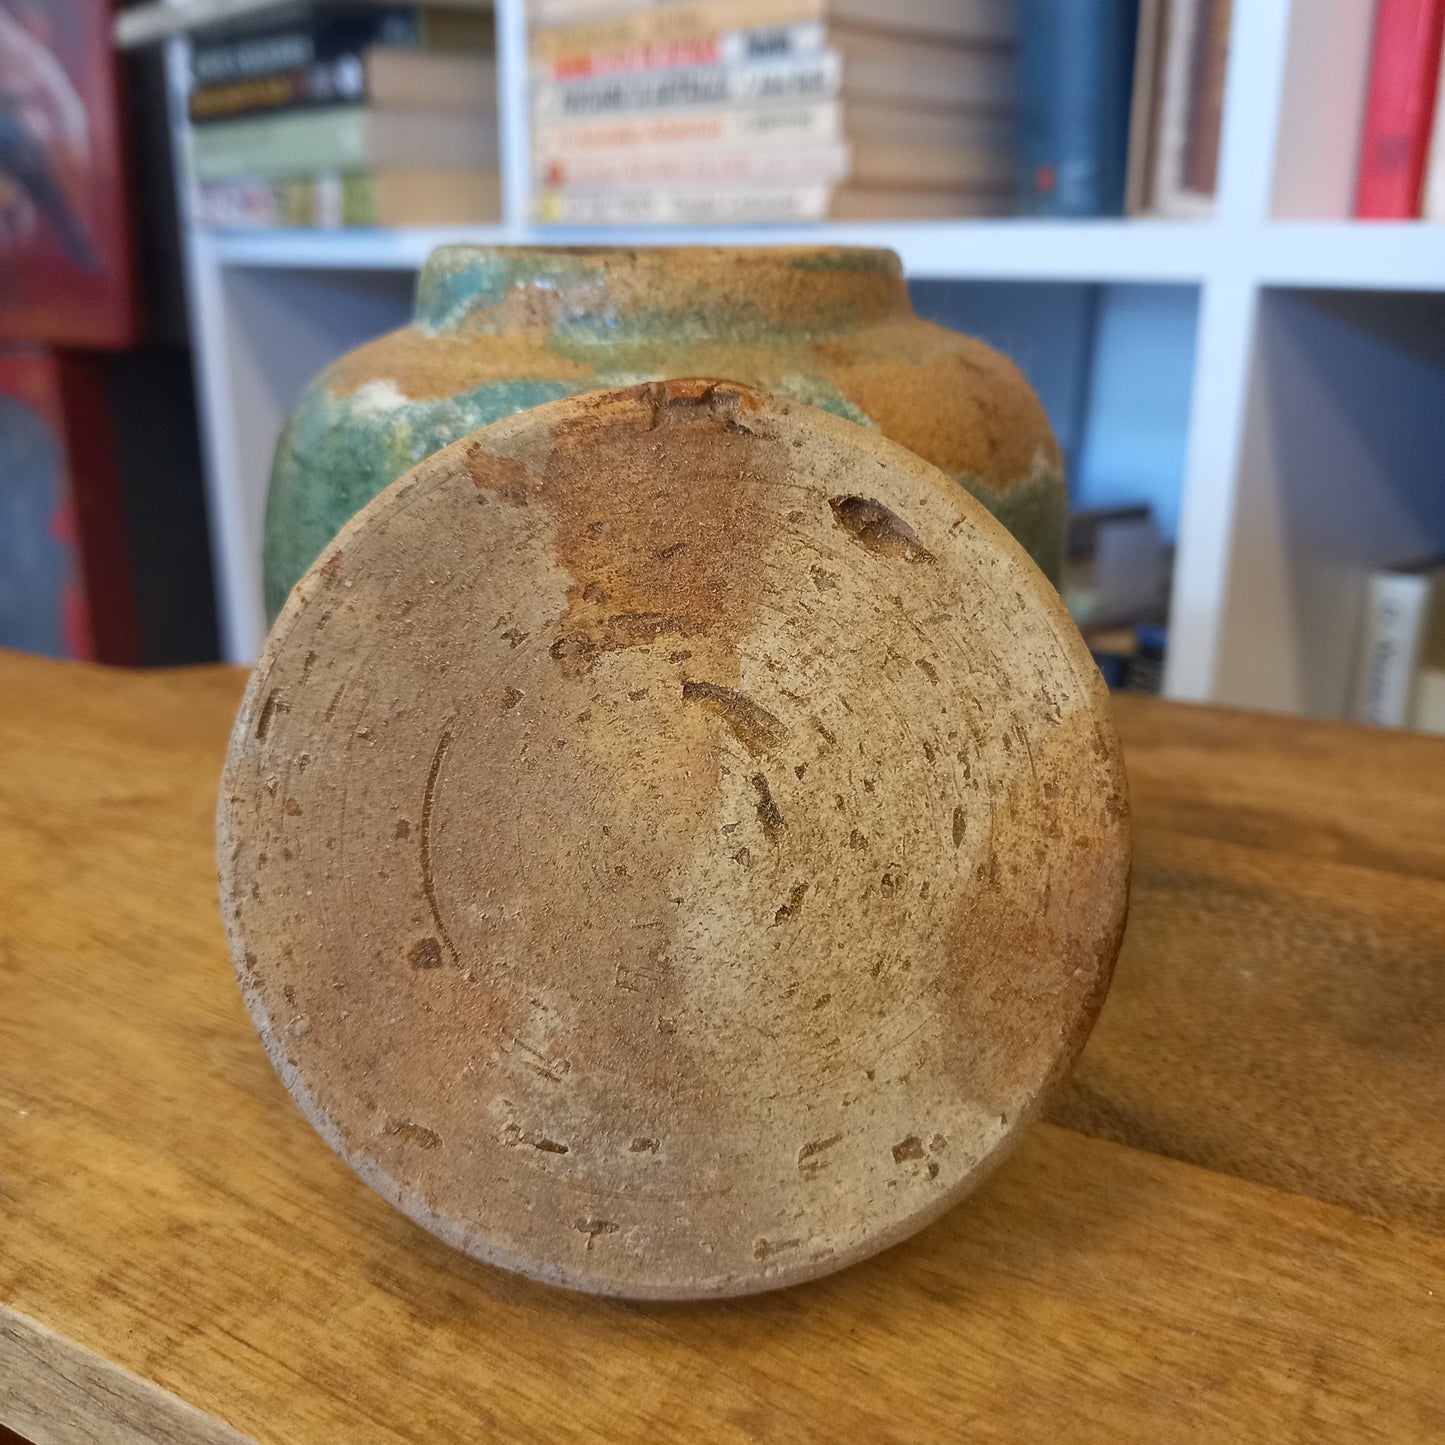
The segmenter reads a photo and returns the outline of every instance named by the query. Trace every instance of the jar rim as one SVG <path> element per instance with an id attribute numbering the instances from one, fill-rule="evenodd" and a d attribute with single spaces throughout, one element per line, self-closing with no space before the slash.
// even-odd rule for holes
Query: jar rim
<path id="1" fill-rule="evenodd" d="M 614 339 L 630 331 L 625 319 L 647 316 L 654 327 L 668 324 L 667 318 L 689 317 L 689 327 L 706 326 L 705 313 L 721 328 L 736 335 L 744 312 L 752 312 L 759 328 L 833 333 L 910 310 L 899 256 L 888 249 L 831 245 L 642 246 L 517 244 L 483 245 L 443 245 L 432 252 L 420 275 L 417 324 L 429 332 L 564 329 Z"/>

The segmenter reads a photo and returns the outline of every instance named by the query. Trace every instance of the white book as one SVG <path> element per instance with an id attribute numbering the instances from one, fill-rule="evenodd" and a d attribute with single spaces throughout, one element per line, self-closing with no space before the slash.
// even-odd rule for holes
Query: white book
<path id="1" fill-rule="evenodd" d="M 545 191 L 533 198 L 533 220 L 538 223 L 577 226 L 788 224 L 820 221 L 826 217 L 831 187 L 823 185 L 796 187 L 745 186 L 739 188 L 659 186 L 593 191 Z"/>
<path id="2" fill-rule="evenodd" d="M 1445 222 L 1445 51 L 1442 53 L 1431 139 L 1428 154 L 1426 175 L 1422 197 L 1422 218 L 1428 221 Z"/>
<path id="3" fill-rule="evenodd" d="M 532 144 L 535 154 L 556 156 L 633 146 L 744 146 L 754 149 L 775 145 L 792 146 L 833 141 L 842 137 L 841 107 L 836 100 L 815 103 L 633 112 L 572 122 L 533 125 Z"/>
<path id="4" fill-rule="evenodd" d="M 1355 721 L 1385 726 L 1409 726 L 1417 675 L 1428 648 L 1445 641 L 1445 565 L 1437 560 L 1410 567 L 1377 571 L 1369 578 L 1357 657 L 1352 716 Z"/>
<path id="5" fill-rule="evenodd" d="M 925 36 L 956 42 L 1008 43 L 1017 37 L 1017 0 L 910 0 L 906 5 L 880 6 L 877 0 L 527 0 L 527 18 L 534 43 L 549 54 L 574 52 L 634 43 L 641 37 L 668 39 L 764 25 L 779 25 L 801 20 L 846 21 L 889 33 Z"/>
<path id="6" fill-rule="evenodd" d="M 587 77 L 708 64 L 738 65 L 768 59 L 815 53 L 827 47 L 823 22 L 810 19 L 789 24 L 728 30 L 706 38 L 669 42 L 649 42 L 574 55 L 532 55 L 529 66 L 534 78 L 564 81 Z"/>
<path id="7" fill-rule="evenodd" d="M 842 66 L 836 52 L 826 51 L 817 54 L 736 66 L 703 66 L 672 70 L 632 72 L 570 82 L 540 81 L 533 86 L 534 117 L 540 121 L 579 119 L 637 110 L 695 108 L 827 100 L 838 94 Z"/>
<path id="8" fill-rule="evenodd" d="M 1363 131 L 1376 7 L 1357 0 L 1311 0 L 1291 6 L 1274 170 L 1272 213 L 1277 219 L 1343 219 L 1353 217 L 1360 139 Z"/>
<path id="9" fill-rule="evenodd" d="M 850 152 L 846 144 L 837 143 L 800 147 L 782 146 L 731 148 L 676 146 L 625 146 L 615 149 L 536 155 L 535 174 L 538 187 L 559 189 L 691 184 L 799 186 L 836 183 L 848 177 Z"/>
<path id="10" fill-rule="evenodd" d="M 1413 728 L 1425 732 L 1445 735 L 1445 666 L 1427 666 L 1420 668 L 1417 676 L 1409 724 Z"/>
<path id="11" fill-rule="evenodd" d="M 1195 194 L 1183 185 L 1184 159 L 1188 144 L 1196 32 L 1204 11 L 1203 0 L 1169 0 L 1165 14 L 1166 37 L 1164 45 L 1153 152 L 1153 174 L 1150 186 L 1150 210 L 1154 214 L 1185 218 L 1208 218 L 1214 212 L 1214 197 Z"/>

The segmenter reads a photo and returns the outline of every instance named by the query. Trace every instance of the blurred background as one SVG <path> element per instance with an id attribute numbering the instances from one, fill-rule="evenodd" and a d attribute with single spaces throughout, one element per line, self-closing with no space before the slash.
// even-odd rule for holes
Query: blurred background
<path id="1" fill-rule="evenodd" d="M 1064 595 L 1111 684 L 1226 704 L 1445 731 L 1445 102 L 1439 103 L 1445 0 L 643 0 L 449 0 L 445 5 L 309 0 L 190 0 L 116 8 L 97 0 L 0 0 L 0 645 L 119 663 L 251 662 L 264 636 L 259 547 L 270 458 L 284 419 L 315 372 L 355 344 L 408 320 L 423 259 L 443 241 L 883 245 L 900 253 L 920 315 L 979 336 L 1015 359 L 1042 397 L 1067 457 L 1073 513 Z"/>

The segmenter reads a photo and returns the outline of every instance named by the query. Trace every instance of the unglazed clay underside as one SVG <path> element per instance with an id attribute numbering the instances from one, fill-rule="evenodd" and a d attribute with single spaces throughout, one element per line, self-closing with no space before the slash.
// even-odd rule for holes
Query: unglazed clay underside
<path id="1" fill-rule="evenodd" d="M 723 383 L 673 382 L 549 404 L 482 431 L 429 458 L 357 516 L 293 593 L 259 664 L 232 738 L 218 817 L 223 909 L 246 1000 L 273 1060 L 313 1124 L 370 1185 L 448 1242 L 481 1258 L 569 1287 L 637 1297 L 727 1296 L 799 1281 L 857 1260 L 916 1230 L 971 1189 L 1024 1127 L 1086 1036 L 1106 988 L 1126 912 L 1128 841 L 1124 780 L 1102 683 L 1056 596 L 1005 531 L 932 466 L 876 435 L 798 404 Z"/>

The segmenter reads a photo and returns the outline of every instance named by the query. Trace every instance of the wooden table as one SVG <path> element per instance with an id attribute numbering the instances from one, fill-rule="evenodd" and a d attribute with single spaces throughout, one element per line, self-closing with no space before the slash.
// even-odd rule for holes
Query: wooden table
<path id="1" fill-rule="evenodd" d="M 367 1191 L 312 1132 L 275 1078 L 243 1010 L 223 947 L 211 853 L 215 782 L 244 674 L 234 669 L 131 675 L 0 654 L 0 1420 L 36 1441 L 750 1441 L 1445 1441 L 1445 742 L 1120 698 L 1137 827 L 1133 918 L 1112 995 L 1076 1075 L 1022 1147 L 981 1192 L 910 1242 L 840 1275 L 784 1293 L 707 1307 L 625 1306 L 554 1292 L 455 1256 Z"/>

